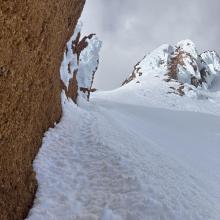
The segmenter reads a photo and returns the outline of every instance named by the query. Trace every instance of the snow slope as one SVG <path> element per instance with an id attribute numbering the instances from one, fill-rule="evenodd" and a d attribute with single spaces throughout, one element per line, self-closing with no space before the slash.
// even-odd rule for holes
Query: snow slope
<path id="1" fill-rule="evenodd" d="M 100 92 L 93 96 L 90 104 L 82 102 L 79 108 L 63 96 L 64 108 L 64 115 L 61 121 L 55 128 L 48 131 L 45 136 L 42 147 L 34 163 L 39 186 L 34 206 L 28 219 L 67 219 L 84 219 L 89 220 L 95 219 L 110 220 L 121 219 L 130 220 L 148 219 L 152 220 L 167 219 L 183 219 L 202 220 L 207 219 L 220 220 L 220 117 L 219 104 L 209 100 L 197 100 L 187 97 L 180 97 L 170 93 L 169 98 L 163 96 L 159 93 L 151 93 L 149 88 L 145 88 L 145 96 L 141 96 L 143 89 L 140 84 L 130 83 L 126 87 L 110 92 Z M 213 92 L 218 98 L 215 102 L 219 101 L 219 92 Z"/>
<path id="2" fill-rule="evenodd" d="M 40 152 L 34 162 L 34 167 L 36 172 L 39 185 L 34 205 L 27 219 L 34 220 L 150 220 L 220 220 L 220 98 L 220 78 L 217 74 L 209 89 L 199 88 L 187 91 L 187 95 L 181 97 L 175 91 L 179 86 L 179 82 L 174 80 L 164 81 L 164 68 L 146 68 L 146 71 L 124 86 L 113 91 L 99 92 L 92 94 L 90 104 L 80 97 L 78 107 L 62 93 L 63 116 L 61 122 L 54 128 L 46 132 Z"/>

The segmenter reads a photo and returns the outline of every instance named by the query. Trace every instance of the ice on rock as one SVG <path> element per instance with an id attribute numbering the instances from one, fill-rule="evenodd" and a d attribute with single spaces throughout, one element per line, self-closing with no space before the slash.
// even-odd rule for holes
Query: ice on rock
<path id="1" fill-rule="evenodd" d="M 209 67 L 212 72 L 219 73 L 220 71 L 220 58 L 218 54 L 214 51 L 207 51 L 203 53 L 202 52 L 201 56 L 203 60 Z"/>
<path id="2" fill-rule="evenodd" d="M 74 72 L 78 69 L 77 56 L 77 54 L 73 53 L 72 48 L 72 42 L 74 42 L 79 34 L 80 34 L 82 27 L 82 22 L 78 22 L 78 23 L 75 29 L 74 33 L 70 39 L 67 43 L 66 48 L 66 50 L 64 54 L 60 69 L 60 75 L 61 79 L 68 90 L 70 80 L 74 77 L 73 76 Z"/>
<path id="3" fill-rule="evenodd" d="M 93 81 L 94 75 L 98 67 L 99 59 L 99 52 L 101 48 L 102 44 L 102 43 L 94 34 L 92 37 L 87 39 L 86 41 L 88 44 L 86 48 L 80 53 L 79 62 L 79 64 L 77 76 L 78 87 L 81 88 L 91 89 Z M 79 94 L 82 94 L 80 91 L 79 92 Z"/>
<path id="4" fill-rule="evenodd" d="M 207 51 L 203 53 L 202 52 L 201 57 L 203 61 L 203 67 L 206 71 L 206 73 L 204 77 L 206 82 L 207 82 L 208 87 L 210 87 L 213 81 L 216 77 L 218 75 L 220 75 L 220 58 L 218 54 L 214 51 Z"/>
<path id="5" fill-rule="evenodd" d="M 66 87 L 67 91 L 68 91 L 69 84 L 75 73 L 77 81 L 78 89 L 78 95 L 83 97 L 88 98 L 88 94 L 92 86 L 94 75 L 98 67 L 99 59 L 99 52 L 101 48 L 102 43 L 94 33 L 80 40 L 80 34 L 82 27 L 82 22 L 79 22 L 76 27 L 73 35 L 68 42 L 66 48 L 60 70 L 60 75 L 61 79 Z"/>
<path id="6" fill-rule="evenodd" d="M 190 40 L 184 40 L 177 43 L 176 55 L 177 53 L 181 54 L 182 61 L 181 65 L 178 65 L 177 72 L 178 76 L 178 80 L 183 83 L 193 84 L 192 81 L 193 76 L 197 81 L 197 87 L 200 83 L 200 85 L 205 85 L 204 88 L 208 88 L 210 87 L 212 82 L 220 72 L 220 59 L 218 55 L 215 51 L 207 51 L 203 53 L 200 56 L 199 54 L 194 43 Z"/>
<path id="7" fill-rule="evenodd" d="M 177 43 L 176 47 L 178 47 L 176 48 L 184 52 L 188 53 L 195 59 L 199 58 L 198 57 L 198 53 L 195 45 L 191 40 L 187 39 L 188 40 L 183 40 Z"/>
<path id="8" fill-rule="evenodd" d="M 176 46 L 177 48 L 175 52 L 175 56 L 177 57 L 178 61 L 177 69 L 176 69 L 178 81 L 182 83 L 186 83 L 191 84 L 192 82 L 192 76 L 197 81 L 196 85 L 198 86 L 200 79 L 201 81 L 201 76 L 199 67 L 198 54 L 195 44 L 190 40 L 185 40 L 178 42 Z M 173 65 L 172 62 L 171 65 Z"/>

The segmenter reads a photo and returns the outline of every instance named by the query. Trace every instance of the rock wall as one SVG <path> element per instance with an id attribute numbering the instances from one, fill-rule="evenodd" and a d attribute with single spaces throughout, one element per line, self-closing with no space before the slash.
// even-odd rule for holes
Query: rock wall
<path id="1" fill-rule="evenodd" d="M 65 0 L 61 1 L 53 0 L 40 0 L 36 1 L 26 0 L 23 1 L 17 0 L 10 1 L 6 0 L 0 0 L 0 25 L 1 29 L 0 34 L 0 220 L 12 220 L 23 219 L 27 214 L 33 200 L 37 185 L 32 167 L 32 162 L 41 144 L 42 137 L 43 133 L 59 119 L 61 115 L 60 95 L 62 87 L 60 80 L 59 70 L 65 48 L 66 43 L 73 32 L 84 5 L 85 0 Z"/>

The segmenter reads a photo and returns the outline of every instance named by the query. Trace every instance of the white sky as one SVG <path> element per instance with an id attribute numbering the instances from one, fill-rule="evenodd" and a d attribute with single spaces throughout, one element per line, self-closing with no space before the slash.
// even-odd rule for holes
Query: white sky
<path id="1" fill-rule="evenodd" d="M 194 41 L 200 51 L 214 49 L 220 52 L 220 0 L 127 0 L 87 0 L 81 19 L 84 23 L 83 34 L 96 33 L 103 42 L 103 45 L 100 56 L 100 64 L 95 79 L 95 87 L 98 89 L 111 89 L 120 86 L 122 82 L 132 71 L 135 64 L 147 53 L 164 43 L 175 44 L 180 40 L 188 38 Z"/>

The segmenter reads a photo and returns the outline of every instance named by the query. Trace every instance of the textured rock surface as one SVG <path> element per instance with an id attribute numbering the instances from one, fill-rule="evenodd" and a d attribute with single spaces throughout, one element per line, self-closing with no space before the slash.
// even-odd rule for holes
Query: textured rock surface
<path id="1" fill-rule="evenodd" d="M 23 219 L 26 215 L 32 203 L 36 187 L 35 175 L 32 169 L 32 161 L 38 151 L 43 133 L 59 119 L 61 115 L 60 94 L 62 86 L 60 82 L 59 69 L 66 43 L 72 33 L 83 8 L 84 0 L 68 0 L 58 1 L 54 0 L 42 1 L 44 0 L 34 1 L 29 0 L 21 1 L 17 0 L 11 1 L 0 0 L 0 24 L 1 28 L 0 35 L 0 220 L 17 219 Z"/>

